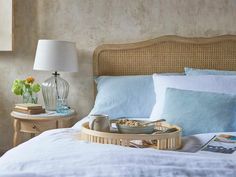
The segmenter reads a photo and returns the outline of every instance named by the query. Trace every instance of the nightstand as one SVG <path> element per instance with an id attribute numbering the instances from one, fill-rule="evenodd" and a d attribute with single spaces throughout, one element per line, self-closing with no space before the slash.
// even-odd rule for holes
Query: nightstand
<path id="1" fill-rule="evenodd" d="M 14 147 L 20 143 L 21 141 L 20 133 L 22 132 L 26 133 L 30 133 L 31 137 L 31 138 L 38 134 L 39 134 L 47 130 L 61 128 L 67 128 L 71 126 L 71 119 L 75 118 L 76 117 L 76 113 L 73 109 L 69 114 L 61 114 L 57 113 L 54 111 L 47 112 L 43 114 L 38 114 L 32 115 L 16 112 L 15 111 L 11 112 L 11 115 L 14 119 L 14 130 L 13 145 Z"/>

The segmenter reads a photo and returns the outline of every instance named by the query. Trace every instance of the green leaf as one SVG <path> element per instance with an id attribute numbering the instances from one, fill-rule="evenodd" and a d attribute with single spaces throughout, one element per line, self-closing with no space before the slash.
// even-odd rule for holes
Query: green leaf
<path id="1" fill-rule="evenodd" d="M 39 84 L 33 84 L 32 87 L 32 91 L 36 93 L 40 91 L 41 88 Z"/>
<path id="2" fill-rule="evenodd" d="M 12 89 L 11 89 L 14 94 L 18 95 L 22 95 L 23 93 L 23 86 L 21 80 L 14 80 L 12 87 Z"/>
<path id="3" fill-rule="evenodd" d="M 22 95 L 23 94 L 23 90 L 22 89 L 19 85 L 16 85 L 12 87 L 12 92 L 16 95 Z"/>

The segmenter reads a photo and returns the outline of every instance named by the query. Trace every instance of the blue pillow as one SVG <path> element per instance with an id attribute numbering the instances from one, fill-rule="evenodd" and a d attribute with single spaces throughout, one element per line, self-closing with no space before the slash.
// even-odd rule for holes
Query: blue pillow
<path id="1" fill-rule="evenodd" d="M 147 118 L 149 117 L 155 102 L 155 96 L 154 89 L 153 80 L 151 75 L 138 75 L 136 76 L 101 76 L 96 79 L 98 93 L 97 94 L 95 102 L 95 105 L 90 114 L 106 114 L 112 118 L 126 117 L 135 118 Z"/>
<path id="2" fill-rule="evenodd" d="M 236 108 L 236 96 L 234 95 L 220 93 L 206 92 L 186 90 L 182 90 L 170 88 L 167 88 L 165 98 L 165 102 L 163 111 L 161 119 L 162 118 L 166 119 L 169 123 L 178 125 L 183 128 L 183 136 L 191 135 L 201 133 L 224 132 L 229 132 L 236 131 L 236 118 L 235 114 Z"/>
<path id="3" fill-rule="evenodd" d="M 214 70 L 202 69 L 198 69 L 185 67 L 184 70 L 185 70 L 185 74 L 188 76 L 197 75 L 236 75 L 236 71 L 232 71 L 220 70 Z"/>

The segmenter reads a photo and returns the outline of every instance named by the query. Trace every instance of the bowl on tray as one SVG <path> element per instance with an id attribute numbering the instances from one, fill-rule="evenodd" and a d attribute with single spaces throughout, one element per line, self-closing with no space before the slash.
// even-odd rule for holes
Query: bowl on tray
<path id="1" fill-rule="evenodd" d="M 116 121 L 116 126 L 118 130 L 119 133 L 126 134 L 152 134 L 154 132 L 155 128 L 155 123 L 157 122 L 161 122 L 166 120 L 161 119 L 161 120 L 154 121 L 150 122 L 152 121 L 135 120 L 123 119 L 119 119 L 121 120 Z"/>

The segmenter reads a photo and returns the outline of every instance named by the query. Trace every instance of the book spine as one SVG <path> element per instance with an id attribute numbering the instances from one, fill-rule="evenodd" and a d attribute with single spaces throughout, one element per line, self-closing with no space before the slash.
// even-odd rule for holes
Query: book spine
<path id="1" fill-rule="evenodd" d="M 15 108 L 25 110 L 42 110 L 42 107 L 25 107 L 17 106 L 16 104 Z"/>
<path id="2" fill-rule="evenodd" d="M 31 114 L 38 114 L 45 113 L 45 109 L 41 109 L 43 110 L 29 110 L 28 113 Z"/>
<path id="3" fill-rule="evenodd" d="M 27 114 L 29 112 L 27 110 L 17 109 L 19 108 L 14 108 L 13 111 Z"/>
<path id="4" fill-rule="evenodd" d="M 16 108 L 12 109 L 17 112 L 28 114 L 38 114 L 45 113 L 45 109 L 37 110 L 24 110 Z"/>

